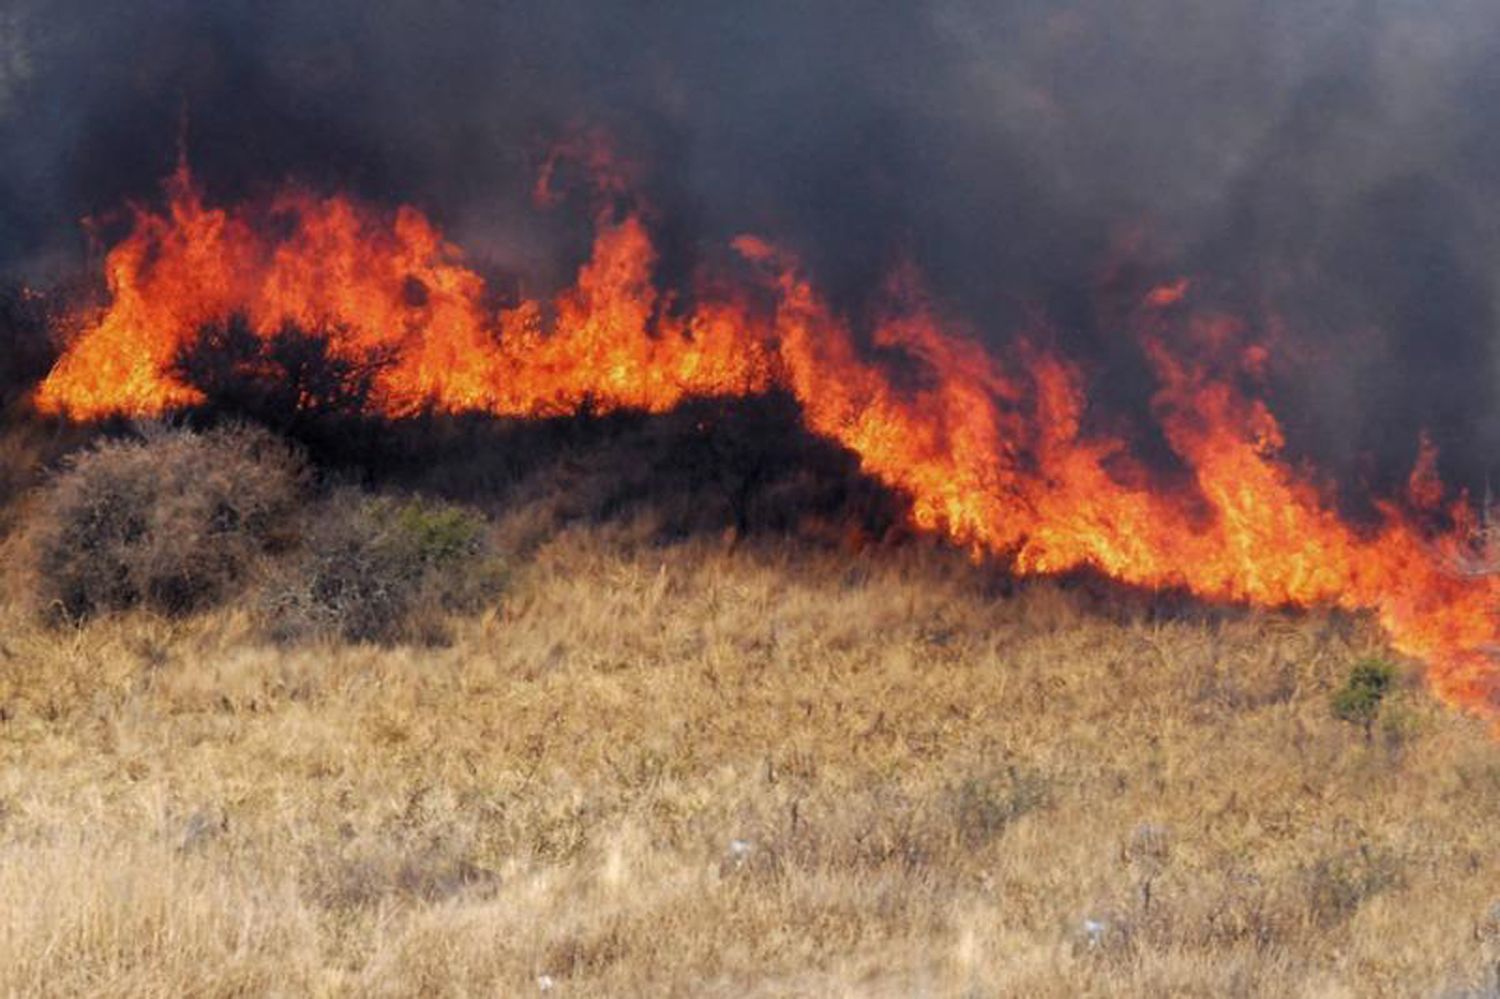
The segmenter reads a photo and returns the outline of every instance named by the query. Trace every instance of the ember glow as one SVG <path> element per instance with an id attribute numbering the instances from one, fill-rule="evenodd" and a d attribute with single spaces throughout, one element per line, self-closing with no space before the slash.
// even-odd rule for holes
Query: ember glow
<path id="1" fill-rule="evenodd" d="M 737 239 L 742 280 L 705 283 L 682 310 L 656 285 L 653 239 L 641 214 L 628 209 L 600 213 L 593 250 L 572 286 L 551 299 L 489 310 L 485 282 L 423 214 L 409 207 L 386 213 L 344 198 L 289 191 L 267 208 L 212 208 L 183 169 L 171 180 L 166 211 L 137 210 L 132 232 L 107 255 L 108 304 L 98 316 L 76 317 L 81 332 L 35 395 L 39 410 L 78 419 L 155 415 L 203 400 L 175 374 L 177 359 L 204 327 L 243 315 L 255 335 L 268 338 L 289 324 L 326 336 L 333 356 L 389 358 L 377 377 L 374 406 L 393 418 L 427 409 L 532 418 L 627 409 L 661 413 L 692 397 L 738 397 L 781 388 L 798 400 L 809 428 L 857 454 L 865 472 L 910 498 L 914 524 L 984 557 L 1003 558 L 1025 575 L 1092 569 L 1129 585 L 1183 589 L 1203 599 L 1272 607 L 1333 607 L 1376 614 L 1397 650 L 1426 662 L 1434 692 L 1453 705 L 1500 717 L 1500 673 L 1487 651 L 1496 638 L 1494 577 L 1460 574 L 1467 513 L 1460 502 L 1445 513 L 1452 533 L 1435 536 L 1422 526 L 1443 500 L 1433 452 L 1425 447 L 1407 496 L 1383 502 L 1375 526 L 1350 524 L 1309 474 L 1282 460 L 1282 430 L 1269 408 L 1249 390 L 1267 357 L 1243 322 L 1196 308 L 1188 280 L 1167 283 L 1144 296 L 1128 332 L 1137 338 L 1157 380 L 1153 411 L 1169 445 L 1189 472 L 1190 486 L 1164 486 L 1124 440 L 1084 431 L 1088 387 L 1082 371 L 1032 338 L 997 356 L 939 317 L 909 275 L 893 283 L 869 352 L 788 254 L 756 236 Z"/>

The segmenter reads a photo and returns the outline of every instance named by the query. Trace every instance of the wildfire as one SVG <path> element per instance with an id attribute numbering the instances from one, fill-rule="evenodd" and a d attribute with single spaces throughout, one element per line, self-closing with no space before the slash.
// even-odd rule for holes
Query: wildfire
<path id="1" fill-rule="evenodd" d="M 497 311 L 486 308 L 486 284 L 425 216 L 410 207 L 382 213 L 350 199 L 289 191 L 262 209 L 209 207 L 184 168 L 170 181 L 165 212 L 137 209 L 131 233 L 107 255 L 108 305 L 88 322 L 36 393 L 38 409 L 83 420 L 115 414 L 154 415 L 203 400 L 176 372 L 178 360 L 205 327 L 243 317 L 254 334 L 268 339 L 289 324 L 324 335 L 335 357 L 382 356 L 370 405 L 393 417 L 428 408 L 530 417 L 622 409 L 664 412 L 690 397 L 749 395 L 781 387 L 799 400 L 808 428 L 852 450 L 866 472 L 910 498 L 915 523 L 977 553 L 1006 557 L 1021 573 L 1056 573 L 1088 567 L 1131 585 L 1182 588 L 1202 598 L 1267 606 L 1325 606 L 1374 612 L 1398 650 L 1427 662 L 1432 688 L 1447 702 L 1500 718 L 1500 672 L 1485 651 L 1496 638 L 1496 582 L 1449 571 L 1460 542 L 1426 535 L 1413 512 L 1438 506 L 1443 492 L 1425 446 L 1406 503 L 1387 502 L 1374 528 L 1350 525 L 1313 481 L 1280 458 L 1282 431 L 1266 404 L 1240 387 L 1266 360 L 1241 323 L 1209 314 L 1188 320 L 1193 349 L 1173 350 L 1164 318 L 1187 310 L 1189 282 L 1167 284 L 1146 295 L 1136 318 L 1140 340 L 1158 384 L 1152 407 L 1168 443 L 1191 474 L 1193 489 L 1161 487 L 1120 439 L 1084 432 L 1085 379 L 1068 361 L 1028 341 L 997 357 L 941 319 L 905 281 L 872 334 L 876 346 L 902 354 L 923 377 L 902 380 L 856 345 L 856 337 L 785 253 L 754 236 L 735 241 L 775 308 L 752 308 L 750 289 L 705 284 L 684 310 L 657 289 L 653 241 L 639 212 L 601 212 L 593 250 L 573 285 L 548 302 L 528 301 Z"/>

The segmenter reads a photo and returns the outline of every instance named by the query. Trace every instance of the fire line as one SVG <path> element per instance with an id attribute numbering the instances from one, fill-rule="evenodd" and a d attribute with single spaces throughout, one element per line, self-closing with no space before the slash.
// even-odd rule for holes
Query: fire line
<path id="1" fill-rule="evenodd" d="M 430 409 L 527 418 L 616 410 L 663 412 L 696 397 L 738 397 L 783 388 L 798 400 L 809 428 L 853 451 L 865 472 L 910 498 L 914 524 L 978 554 L 1008 557 L 1019 573 L 1052 574 L 1086 567 L 1133 586 L 1182 588 L 1201 598 L 1267 607 L 1330 607 L 1374 613 L 1398 651 L 1426 662 L 1432 690 L 1448 704 L 1500 718 L 1500 672 L 1485 650 L 1496 641 L 1496 577 L 1451 570 L 1465 540 L 1460 530 L 1432 538 L 1415 513 L 1441 501 L 1429 450 L 1413 476 L 1409 498 L 1380 502 L 1374 527 L 1349 524 L 1310 476 L 1281 459 L 1281 427 L 1266 404 L 1239 386 L 1266 358 L 1242 322 L 1219 315 L 1193 315 L 1186 321 L 1194 350 L 1175 349 L 1163 331 L 1163 315 L 1188 308 L 1191 284 L 1178 281 L 1152 291 L 1137 309 L 1137 336 L 1157 382 L 1152 409 L 1169 445 L 1191 473 L 1192 490 L 1160 488 L 1123 440 L 1083 431 L 1087 387 L 1077 366 L 1029 341 L 999 355 L 987 351 L 940 318 L 909 283 L 893 289 L 891 306 L 872 331 L 875 345 L 906 356 L 927 375 L 913 388 L 859 350 L 853 330 L 828 304 L 788 253 L 754 236 L 734 241 L 752 277 L 697 288 L 690 310 L 677 311 L 655 282 L 656 253 L 644 217 L 631 209 L 600 213 L 592 253 L 572 284 L 549 301 L 528 300 L 496 312 L 485 307 L 485 282 L 421 212 L 407 207 L 384 213 L 345 197 L 286 190 L 264 211 L 210 206 L 184 167 L 169 180 L 165 210 L 136 209 L 130 234 L 106 256 L 107 304 L 97 316 L 77 317 L 81 330 L 34 396 L 39 410 L 83 421 L 116 414 L 150 416 L 204 401 L 175 371 L 176 360 L 205 327 L 241 316 L 259 338 L 291 325 L 323 336 L 333 357 L 385 356 L 372 397 L 381 414 L 396 417 Z M 769 312 L 754 301 L 768 290 L 775 304 Z"/>

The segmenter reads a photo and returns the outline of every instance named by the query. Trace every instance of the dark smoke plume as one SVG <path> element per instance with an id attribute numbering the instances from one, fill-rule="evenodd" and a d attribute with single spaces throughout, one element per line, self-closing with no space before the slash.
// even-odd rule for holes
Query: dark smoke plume
<path id="1" fill-rule="evenodd" d="M 858 317 L 893 266 L 915 262 L 944 309 L 994 342 L 1044 322 L 1092 371 L 1101 416 L 1144 411 L 1151 386 L 1110 302 L 1132 300 L 1157 281 L 1191 274 L 1197 295 L 1275 334 L 1274 400 L 1296 450 L 1341 475 L 1387 489 L 1405 472 L 1424 427 L 1443 450 L 1447 476 L 1477 491 L 1495 468 L 1500 436 L 1495 338 L 1500 239 L 1500 8 L 1480 0 L 984 0 L 713 3 L 425 0 L 0 0 L 0 274 L 41 282 L 77 269 L 87 251 L 80 218 L 108 219 L 127 200 L 153 198 L 181 143 L 213 197 L 248 195 L 290 179 L 423 206 L 484 263 L 536 286 L 561 281 L 584 248 L 581 221 L 535 211 L 527 194 L 547 144 L 579 126 L 605 129 L 633 162 L 657 211 L 668 273 L 683 275 L 737 232 L 758 231 L 794 247 L 841 307 Z"/>

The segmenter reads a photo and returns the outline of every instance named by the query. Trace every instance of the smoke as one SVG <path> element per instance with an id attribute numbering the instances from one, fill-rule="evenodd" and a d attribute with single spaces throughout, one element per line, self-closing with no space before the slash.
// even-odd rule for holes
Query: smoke
<path id="1" fill-rule="evenodd" d="M 1500 242 L 1499 9 L 1481 0 L 1071 0 L 681 4 L 584 0 L 499 4 L 438 0 L 139 0 L 0 0 L 0 273 L 42 280 L 77 267 L 88 250 L 79 219 L 108 220 L 129 199 L 152 199 L 182 144 L 214 197 L 249 195 L 290 179 L 423 206 L 483 263 L 538 286 L 561 282 L 585 249 L 579 213 L 538 213 L 528 195 L 547 144 L 576 127 L 602 127 L 637 165 L 660 228 L 668 274 L 683 276 L 741 231 L 761 232 L 796 249 L 839 307 L 860 317 L 893 267 L 915 263 L 944 310 L 993 342 L 1044 325 L 1091 369 L 1100 417 L 1144 411 L 1152 385 L 1112 306 L 1169 277 L 1193 275 L 1195 301 L 1234 310 L 1275 341 L 1274 398 L 1294 452 L 1314 457 L 1340 477 L 1386 488 L 1404 474 L 1425 428 L 1443 451 L 1446 476 L 1479 490 L 1500 455 L 1496 321 Z"/>

